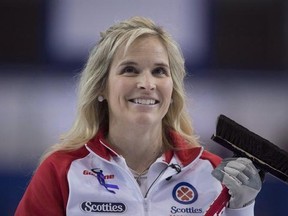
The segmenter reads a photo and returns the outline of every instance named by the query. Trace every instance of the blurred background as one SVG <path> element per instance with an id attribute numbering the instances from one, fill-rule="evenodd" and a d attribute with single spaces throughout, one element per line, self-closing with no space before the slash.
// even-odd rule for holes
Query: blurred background
<path id="1" fill-rule="evenodd" d="M 1 0 L 0 5 L 0 159 L 0 215 L 13 215 L 17 205 L 22 196 L 41 155 L 47 148 L 58 141 L 59 135 L 70 127 L 75 115 L 77 76 L 83 67 L 90 51 L 99 38 L 99 33 L 116 22 L 136 15 L 149 17 L 169 31 L 182 47 L 186 62 L 188 74 L 186 81 L 188 100 L 188 107 L 197 133 L 202 143 L 207 149 L 224 157 L 231 156 L 230 152 L 224 149 L 209 139 L 215 130 L 217 117 L 221 114 L 225 114 L 237 122 L 288 151 L 288 25 L 288 1 L 284 0 L 137 0 L 127 0 L 116 1 L 110 0 L 45 0 L 39 1 Z M 272 176 L 267 175 L 263 188 L 257 199 L 255 216 L 278 216 L 287 215 L 288 193 L 288 186 Z"/>

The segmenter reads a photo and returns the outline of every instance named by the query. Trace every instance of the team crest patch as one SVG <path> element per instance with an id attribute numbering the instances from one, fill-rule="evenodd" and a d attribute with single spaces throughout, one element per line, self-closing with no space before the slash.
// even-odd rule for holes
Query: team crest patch
<path id="1" fill-rule="evenodd" d="M 198 196 L 197 190 L 190 184 L 186 182 L 180 182 L 182 183 L 178 183 L 174 188 L 172 192 L 172 195 L 175 201 L 182 204 L 191 204 L 197 200 Z"/>

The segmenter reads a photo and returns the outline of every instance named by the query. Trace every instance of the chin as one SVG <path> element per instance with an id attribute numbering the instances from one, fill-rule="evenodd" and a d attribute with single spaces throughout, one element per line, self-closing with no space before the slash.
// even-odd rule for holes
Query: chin
<path id="1" fill-rule="evenodd" d="M 161 126 L 161 121 L 160 119 L 156 119 L 155 117 L 144 115 L 142 113 L 142 115 L 137 118 L 136 117 L 133 121 L 133 124 L 136 124 L 140 126 L 149 126 L 156 125 L 160 123 Z"/>

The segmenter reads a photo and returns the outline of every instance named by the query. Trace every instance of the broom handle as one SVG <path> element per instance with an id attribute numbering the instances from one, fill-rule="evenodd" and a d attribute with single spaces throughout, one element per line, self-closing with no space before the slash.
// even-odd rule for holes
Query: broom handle
<path id="1" fill-rule="evenodd" d="M 223 186 L 223 188 L 220 194 L 219 195 L 213 202 L 204 214 L 204 216 L 220 216 L 223 212 L 224 210 L 228 205 L 230 198 L 230 194 L 227 192 L 229 191 L 227 187 Z"/>

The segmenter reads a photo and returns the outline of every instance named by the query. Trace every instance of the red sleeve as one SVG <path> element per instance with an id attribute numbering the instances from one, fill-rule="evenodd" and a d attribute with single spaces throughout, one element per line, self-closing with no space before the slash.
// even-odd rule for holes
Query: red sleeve
<path id="1" fill-rule="evenodd" d="M 63 160 L 63 154 L 59 153 L 54 153 L 49 157 L 39 166 L 31 180 L 15 212 L 15 216 L 54 216 L 66 215 L 66 207 L 68 196 L 68 188 L 67 175 L 68 169 L 71 163 L 71 160 Z"/>

